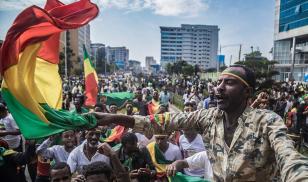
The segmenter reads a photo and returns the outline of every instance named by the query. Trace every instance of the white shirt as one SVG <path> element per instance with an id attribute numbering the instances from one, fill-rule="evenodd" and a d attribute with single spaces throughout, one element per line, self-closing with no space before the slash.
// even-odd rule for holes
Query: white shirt
<path id="1" fill-rule="evenodd" d="M 51 145 L 52 141 L 50 139 L 46 139 L 36 150 L 36 153 L 42 156 L 43 157 L 50 158 L 54 159 L 56 163 L 60 162 L 64 162 L 66 163 L 70 153 L 65 150 L 64 146 L 60 145 L 55 145 L 51 147 L 48 147 Z"/>
<path id="2" fill-rule="evenodd" d="M 183 159 L 181 152 L 178 146 L 177 146 L 173 144 L 168 142 L 169 145 L 167 150 L 168 151 L 164 152 L 164 156 L 166 160 L 172 161 L 179 160 Z"/>
<path id="3" fill-rule="evenodd" d="M 15 131 L 19 129 L 16 123 L 11 114 L 8 114 L 5 118 L 1 119 L 0 122 L 2 122 L 6 131 L 11 132 Z M 20 144 L 21 136 L 19 135 L 6 135 L 6 136 L 2 138 L 7 142 L 10 148 L 14 149 L 18 148 Z"/>
<path id="4" fill-rule="evenodd" d="M 137 136 L 138 140 L 138 146 L 139 148 L 146 147 L 150 142 L 150 141 L 147 137 L 142 134 L 136 132 L 135 135 Z"/>
<path id="5" fill-rule="evenodd" d="M 204 178 L 207 179 L 213 179 L 213 174 L 212 167 L 208 158 L 207 155 L 206 151 L 202 151 L 202 152 L 197 153 L 192 156 L 185 159 L 189 166 L 189 169 L 204 169 Z"/>
<path id="6" fill-rule="evenodd" d="M 205 148 L 201 135 L 199 134 L 198 133 L 194 140 L 190 143 L 189 142 L 185 135 L 181 135 L 179 139 L 179 145 L 182 152 L 184 156 L 184 158 L 187 158 L 193 155 L 202 151 L 205 151 Z M 186 168 L 188 169 L 184 169 L 185 174 L 189 175 L 190 176 L 196 176 L 200 177 L 204 176 L 204 169 L 194 169 Z"/>
<path id="7" fill-rule="evenodd" d="M 86 143 L 86 141 L 84 141 L 84 142 L 73 150 L 70 154 L 68 158 L 67 163 L 70 167 L 71 172 L 73 173 L 77 171 L 78 170 L 82 169 L 83 166 L 88 165 L 91 163 L 98 161 L 101 161 L 106 163 L 109 165 L 110 165 L 110 161 L 109 157 L 106 156 L 97 152 L 92 156 L 91 160 L 88 160 L 88 159 L 85 155 L 83 150 Z"/>

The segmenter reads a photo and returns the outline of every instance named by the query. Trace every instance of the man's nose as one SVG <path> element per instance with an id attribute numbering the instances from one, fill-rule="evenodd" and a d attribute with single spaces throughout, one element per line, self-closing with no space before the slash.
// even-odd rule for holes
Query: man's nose
<path id="1" fill-rule="evenodd" d="M 215 90 L 216 93 L 219 93 L 223 91 L 224 89 L 224 83 L 222 82 L 218 85 L 217 86 Z"/>

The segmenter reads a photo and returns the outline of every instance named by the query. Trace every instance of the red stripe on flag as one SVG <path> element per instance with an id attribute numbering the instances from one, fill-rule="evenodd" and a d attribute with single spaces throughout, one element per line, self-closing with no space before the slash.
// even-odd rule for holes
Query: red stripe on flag
<path id="1" fill-rule="evenodd" d="M 54 63 L 58 63 L 58 48 L 59 40 L 55 40 L 57 35 L 54 37 L 51 36 L 65 30 L 78 28 L 86 24 L 98 15 L 98 7 L 88 0 L 82 0 L 66 5 L 61 5 L 61 3 L 56 0 L 47 0 L 46 10 L 36 6 L 32 6 L 26 9 L 18 15 L 8 32 L 1 48 L 0 54 L 0 70 L 2 74 L 8 68 L 13 65 L 18 63 L 18 55 L 29 45 L 44 41 L 51 41 L 42 44 L 41 52 L 39 52 L 39 56 L 45 60 Z M 44 46 L 49 46 L 45 48 Z"/>
<path id="2" fill-rule="evenodd" d="M 97 96 L 98 92 L 98 88 L 96 87 L 98 87 L 97 83 L 95 79 L 94 73 L 90 73 L 92 74 L 88 74 L 85 79 L 85 90 L 86 94 L 85 92 L 87 99 L 86 97 L 85 105 L 88 106 L 94 106 L 96 103 Z"/>

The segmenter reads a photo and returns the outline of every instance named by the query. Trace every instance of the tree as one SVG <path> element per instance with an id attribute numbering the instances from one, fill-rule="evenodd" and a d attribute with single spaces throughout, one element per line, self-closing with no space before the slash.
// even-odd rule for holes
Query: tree
<path id="1" fill-rule="evenodd" d="M 264 88 L 265 85 L 270 86 L 270 84 L 264 84 L 267 83 L 271 83 L 272 77 L 279 74 L 279 72 L 275 70 L 274 69 L 274 64 L 278 63 L 275 61 L 269 61 L 266 57 L 262 57 L 262 54 L 258 51 L 256 51 L 245 55 L 245 61 L 241 61 L 234 63 L 237 64 L 244 65 L 253 70 L 256 75 L 257 82 L 257 86 Z"/>
<path id="2" fill-rule="evenodd" d="M 182 73 L 186 76 L 192 76 L 194 73 L 194 67 L 192 65 L 188 64 L 182 67 Z"/>

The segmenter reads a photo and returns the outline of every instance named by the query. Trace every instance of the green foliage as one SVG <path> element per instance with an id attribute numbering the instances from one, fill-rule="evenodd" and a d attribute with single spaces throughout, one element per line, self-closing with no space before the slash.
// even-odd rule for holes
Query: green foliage
<path id="1" fill-rule="evenodd" d="M 279 72 L 274 70 L 273 68 L 274 66 L 274 64 L 278 63 L 275 61 L 269 61 L 266 57 L 262 57 L 262 55 L 259 51 L 255 51 L 253 52 L 245 55 L 245 61 L 241 61 L 234 63 L 237 64 L 244 65 L 253 70 L 256 75 L 257 83 L 260 88 L 270 87 L 272 82 L 272 77 L 279 74 Z"/>
<path id="2" fill-rule="evenodd" d="M 178 108 L 183 111 L 184 109 L 184 105 L 182 96 L 178 95 L 179 94 L 174 94 L 173 99 L 173 104 Z"/>
<path id="3" fill-rule="evenodd" d="M 185 76 L 191 76 L 195 74 L 200 70 L 198 66 L 193 66 L 187 63 L 186 61 L 181 60 L 174 63 L 170 63 L 166 64 L 166 71 L 170 74 L 183 74 Z"/>

